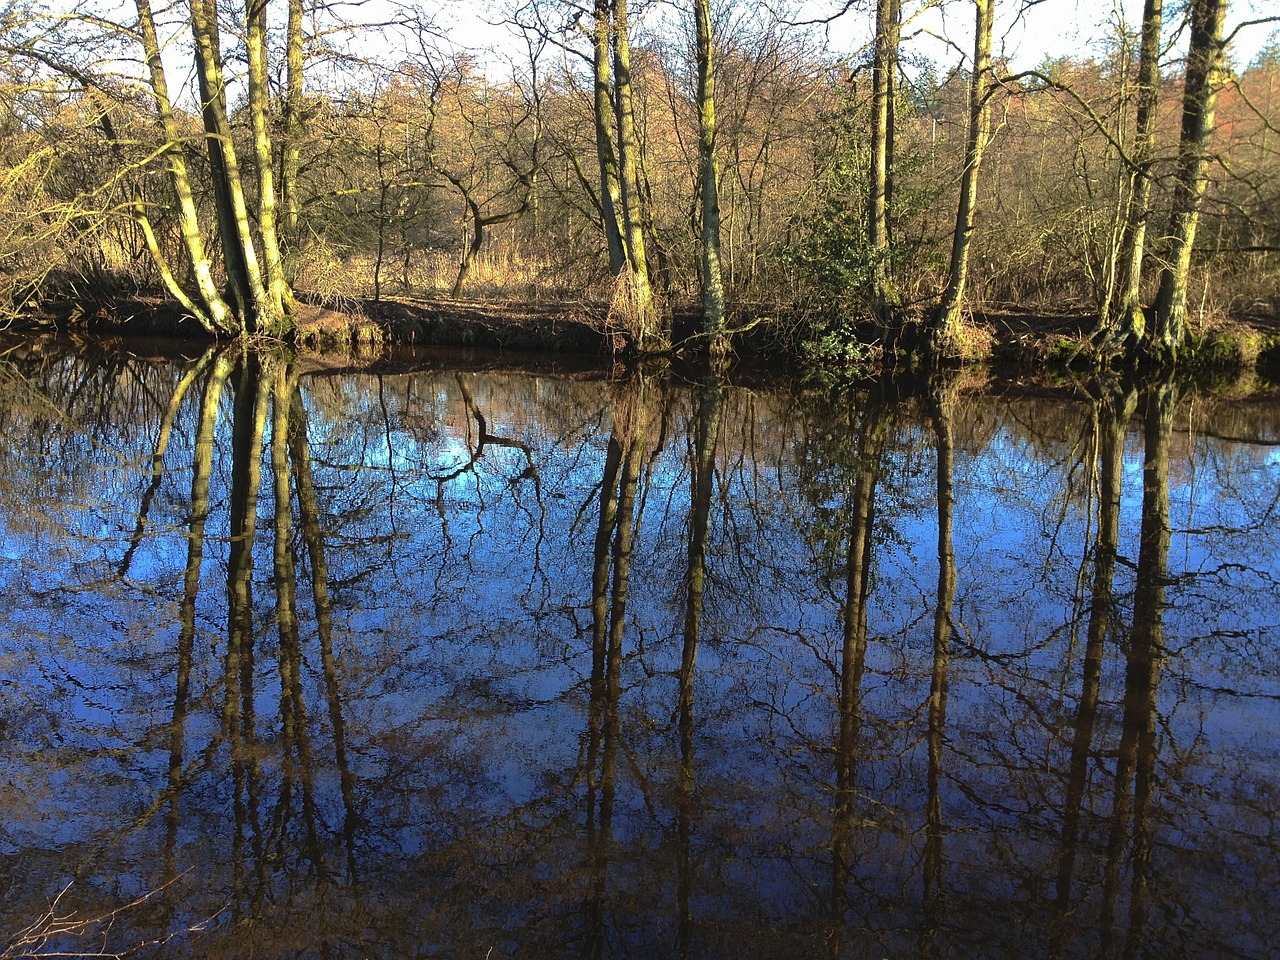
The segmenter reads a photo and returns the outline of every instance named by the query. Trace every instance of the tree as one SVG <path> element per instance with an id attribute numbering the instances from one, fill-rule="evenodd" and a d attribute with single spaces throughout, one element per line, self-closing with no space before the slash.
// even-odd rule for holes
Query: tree
<path id="1" fill-rule="evenodd" d="M 136 21 L 126 26 L 79 13 L 47 15 L 30 35 L 17 37 L 6 22 L 4 48 L 45 72 L 69 79 L 87 98 L 100 98 L 105 105 L 94 114 L 109 153 L 118 165 L 117 178 L 161 165 L 174 196 L 163 204 L 149 201 L 136 183 L 126 204 L 110 210 L 86 210 L 86 214 L 105 221 L 126 212 L 145 238 L 145 245 L 171 295 L 211 333 L 223 335 L 251 332 L 282 336 L 292 328 L 293 301 L 277 226 L 274 126 L 277 112 L 271 91 L 266 0 L 250 0 L 233 30 L 242 46 L 225 51 L 222 40 L 224 13 L 214 0 L 193 0 L 184 8 L 154 8 L 151 0 L 135 0 Z M 151 131 L 143 160 L 129 157 L 139 142 L 117 135 L 109 104 L 131 109 L 135 78 L 113 77 L 103 68 L 102 50 L 133 44 L 142 54 L 145 88 L 151 102 Z M 188 150 L 193 137 L 186 117 L 174 103 L 183 100 L 183 90 L 174 95 L 163 56 L 177 31 L 190 37 L 204 155 L 203 167 Z M 247 61 L 245 104 L 253 159 L 251 189 L 246 188 L 229 107 L 224 61 L 228 56 Z M 301 0 L 294 0 L 285 26 L 287 54 L 287 99 L 295 105 L 301 94 Z M 187 262 L 175 263 L 152 219 L 171 208 L 175 211 L 181 239 L 179 256 Z M 285 161 L 281 181 L 292 191 L 295 165 L 288 160 L 294 147 L 286 141 L 300 129 L 295 121 L 285 125 Z M 212 195 L 215 226 L 207 231 L 199 198 L 207 192 Z M 157 20 L 181 9 L 177 20 Z"/>
<path id="2" fill-rule="evenodd" d="M 1146 337 L 1143 353 L 1155 359 L 1175 361 L 1185 336 L 1187 287 L 1202 198 L 1207 184 L 1209 163 L 1208 146 L 1212 137 L 1216 97 L 1222 76 L 1224 54 L 1223 31 L 1227 0 L 1193 0 L 1190 9 L 1190 38 L 1184 86 L 1182 124 L 1172 209 L 1166 239 L 1167 248 L 1153 311 L 1153 328 Z"/>
<path id="3" fill-rule="evenodd" d="M 627 0 L 594 0 L 593 13 L 594 118 L 601 175 L 600 197 L 605 233 L 609 243 L 611 268 L 625 288 L 625 311 L 636 348 L 642 352 L 660 351 L 668 346 L 668 339 L 651 281 L 643 228 L 640 151 L 634 112 L 628 11 Z"/>
<path id="4" fill-rule="evenodd" d="M 256 227 L 251 219 L 229 116 L 217 0 L 190 0 L 189 15 L 207 153 L 217 221 L 217 235 L 222 250 L 228 290 L 242 330 L 275 335 L 291 329 L 291 301 L 283 274 L 283 262 L 275 229 L 275 204 L 272 177 L 272 146 L 268 118 L 271 109 L 266 66 L 265 0 L 253 0 L 246 6 L 245 45 L 249 66 L 248 100 L 252 126 L 259 204 Z M 146 49 L 153 89 L 164 72 L 158 45 Z M 153 20 L 149 0 L 135 0 L 140 20 Z M 255 242 L 261 245 L 266 264 L 265 277 Z"/>
<path id="5" fill-rule="evenodd" d="M 197 289 L 193 297 L 180 289 L 166 265 L 161 267 L 169 279 L 168 288 L 209 331 L 216 333 L 234 333 L 236 321 L 231 307 L 222 296 L 214 279 L 213 266 L 200 222 L 184 152 L 184 139 L 169 94 L 169 86 L 154 16 L 149 0 L 135 0 L 138 17 L 138 33 L 147 66 L 150 90 L 155 100 L 157 125 L 172 187 L 177 198 L 183 242 Z M 216 149 L 216 138 L 210 138 L 210 164 L 220 153 Z M 157 243 L 149 243 L 153 256 L 163 264 Z M 234 242 L 225 248 L 229 264 L 235 247 Z M 145 213 L 140 222 L 146 227 Z M 221 211 L 218 222 L 222 225 Z"/>
<path id="6" fill-rule="evenodd" d="M 427 165 L 452 185 L 464 203 L 464 221 L 471 221 L 470 238 L 465 240 L 451 296 L 461 297 L 476 257 L 484 245 L 487 228 L 516 221 L 532 210 L 536 201 L 535 182 L 541 163 L 541 98 L 536 57 L 531 53 L 531 75 L 527 89 L 518 79 L 499 86 L 473 74 L 468 58 L 456 57 L 442 68 L 427 64 L 425 72 L 435 75 L 425 104 Z"/>
<path id="7" fill-rule="evenodd" d="M 956 351 L 964 302 L 964 294 L 969 265 L 969 254 L 976 213 L 978 177 L 990 130 L 990 96 L 993 85 L 991 60 L 994 0 L 974 0 L 975 15 L 973 72 L 970 82 L 970 102 L 969 125 L 947 280 L 931 329 L 931 346 L 935 354 L 950 354 Z"/>
<path id="8" fill-rule="evenodd" d="M 721 248 L 719 191 L 716 153 L 715 74 L 714 40 L 709 0 L 695 0 L 696 46 L 698 77 L 699 153 L 702 221 L 701 242 L 702 265 L 701 285 L 704 332 L 709 339 L 709 350 L 713 358 L 722 356 L 728 348 L 725 326 L 725 304 L 720 258 Z"/>
<path id="9" fill-rule="evenodd" d="M 281 234 L 286 258 L 285 265 L 290 283 L 294 280 L 294 264 L 299 244 L 298 228 L 301 203 L 298 187 L 304 127 L 306 121 L 303 84 L 304 58 L 303 36 L 302 32 L 303 0 L 289 0 L 286 30 L 286 84 L 280 113 L 283 136 L 280 166 L 280 192 L 284 218 Z"/>
<path id="10" fill-rule="evenodd" d="M 871 294 L 872 309 L 882 327 L 888 327 L 900 306 L 899 298 L 890 278 L 890 243 L 891 185 L 894 144 L 896 81 L 901 20 L 900 0 L 877 0 L 872 79 L 868 236 L 872 259 Z"/>
<path id="11" fill-rule="evenodd" d="M 1140 42 L 1136 118 L 1136 134 L 1133 150 L 1132 188 L 1120 251 L 1120 298 L 1117 337 L 1133 349 L 1144 336 L 1145 320 L 1141 300 L 1141 284 L 1146 232 L 1150 211 L 1150 200 L 1155 151 L 1163 0 L 1145 0 Z"/>

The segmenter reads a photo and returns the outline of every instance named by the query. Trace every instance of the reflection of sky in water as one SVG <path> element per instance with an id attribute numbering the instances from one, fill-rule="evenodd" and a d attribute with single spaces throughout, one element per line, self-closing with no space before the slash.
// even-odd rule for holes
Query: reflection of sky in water
<path id="1" fill-rule="evenodd" d="M 328 376 L 302 382 L 314 484 L 322 515 L 337 674 L 325 672 L 297 490 L 288 542 L 297 578 L 302 650 L 297 698 L 284 689 L 273 550 L 275 509 L 268 428 L 256 527 L 253 626 L 252 731 L 234 750 L 225 733 L 231 438 L 229 390 L 217 430 L 177 795 L 168 792 L 199 387 L 184 399 L 136 551 L 121 578 L 173 369 L 157 364 L 133 371 L 160 400 L 133 422 L 71 407 L 64 422 L 10 408 L 5 436 L 41 436 L 39 457 L 10 442 L 0 533 L 1 798 L 10 812 L 0 835 L 13 911 L 31 912 L 69 874 L 94 877 L 84 902 L 111 903 L 111 890 L 160 884 L 167 856 L 187 870 L 177 912 L 190 917 L 232 901 L 252 911 L 258 889 L 286 915 L 304 915 L 321 857 L 341 908 L 365 917 L 371 940 L 398 951 L 421 935 L 460 952 L 471 934 L 562 946 L 600 935 L 613 953 L 672 943 L 681 877 L 689 877 L 707 956 L 748 935 L 767 956 L 830 941 L 837 751 L 852 749 L 847 941 L 890 956 L 917 949 L 932 776 L 945 823 L 945 880 L 954 908 L 940 928 L 951 945 L 992 956 L 1042 953 L 1050 925 L 1090 609 L 1098 501 L 1086 402 L 966 396 L 955 406 L 954 544 L 957 572 L 941 770 L 930 770 L 929 725 L 938 575 L 934 427 L 918 402 L 895 408 L 878 472 L 865 665 L 855 740 L 841 740 L 841 680 L 851 664 L 841 626 L 862 406 L 730 389 L 723 399 L 692 707 L 692 754 L 682 753 L 679 727 L 696 395 L 650 384 L 616 704 L 592 699 L 592 575 L 607 441 L 639 401 L 635 385 L 501 375 Z M 1276 787 L 1277 607 L 1277 449 L 1216 439 L 1175 430 L 1170 463 L 1169 578 L 1155 721 L 1159 794 L 1148 811 L 1157 841 L 1150 908 L 1192 917 L 1180 931 L 1144 930 L 1154 952 L 1247 953 L 1269 932 Z M 1113 818 L 1142 505 L 1144 446 L 1140 425 L 1126 431 L 1114 609 L 1083 790 L 1073 907 L 1080 934 L 1068 954 L 1092 954 Z M 348 825 L 358 875 L 380 880 L 370 908 L 343 892 Z M 1124 902 L 1133 895 L 1132 824 L 1122 824 Z M 338 764 L 334 717 L 342 723 L 347 771 Z M 606 850 L 605 892 L 593 886 Z M 306 737 L 289 733 L 301 709 Z"/>

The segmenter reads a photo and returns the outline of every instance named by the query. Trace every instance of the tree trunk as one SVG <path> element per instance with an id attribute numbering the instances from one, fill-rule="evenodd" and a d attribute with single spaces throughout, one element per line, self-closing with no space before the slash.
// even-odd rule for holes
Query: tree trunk
<path id="1" fill-rule="evenodd" d="M 1120 301 L 1114 336 L 1131 350 L 1142 340 L 1145 332 L 1145 320 L 1141 300 L 1141 275 L 1150 202 L 1157 116 L 1160 50 L 1163 0 L 1145 0 L 1139 56 L 1135 144 L 1133 151 L 1134 168 L 1128 215 L 1121 243 L 1120 286 Z"/>
<path id="2" fill-rule="evenodd" d="M 702 235 L 701 239 L 703 328 L 708 338 L 709 352 L 713 358 L 722 356 L 729 350 L 725 328 L 725 309 L 721 262 L 720 216 L 716 144 L 714 61 L 714 47 L 709 0 L 696 0 L 695 5 L 699 121 L 700 129 L 700 171 L 702 210 Z"/>
<path id="3" fill-rule="evenodd" d="M 387 209 L 387 201 L 389 186 L 385 172 L 386 160 L 386 152 L 383 139 L 383 127 L 379 125 L 377 142 L 375 149 L 375 165 L 377 172 L 378 192 L 377 215 L 377 235 L 373 275 L 373 298 L 375 302 L 381 301 L 382 272 L 385 260 L 388 224 Z"/>
<path id="4" fill-rule="evenodd" d="M 281 242 L 287 279 L 292 284 L 296 266 L 300 209 L 297 180 L 301 163 L 301 144 L 303 136 L 303 73 L 304 69 L 302 31 L 303 8 L 302 0 L 289 0 L 286 28 L 286 68 L 285 91 L 282 107 L 283 142 L 281 148 L 280 196 L 284 214 Z"/>
<path id="5" fill-rule="evenodd" d="M 878 0 L 872 74 L 872 88 L 868 241 L 873 255 L 871 300 L 873 313 L 881 326 L 888 327 L 893 320 L 900 304 L 890 277 L 890 189 L 894 134 L 894 107 L 900 26 L 900 5 L 898 0 Z"/>
<path id="6" fill-rule="evenodd" d="M 1207 184 L 1209 159 L 1207 149 L 1212 135 L 1216 97 L 1222 66 L 1224 45 L 1222 39 L 1227 0 L 1193 0 L 1190 12 L 1191 27 L 1185 83 L 1178 166 L 1168 236 L 1168 250 L 1153 311 L 1154 329 L 1149 332 L 1143 351 L 1149 357 L 1164 361 L 1175 361 L 1185 335 L 1188 276 L 1202 198 Z"/>
<path id="7" fill-rule="evenodd" d="M 276 332 L 280 319 L 273 311 L 267 294 L 253 241 L 253 232 L 227 110 L 225 85 L 222 66 L 216 0 L 191 0 L 190 13 L 196 68 L 218 226 L 228 287 L 244 329 L 249 332 Z"/>
<path id="8" fill-rule="evenodd" d="M 615 96 L 614 101 L 618 134 L 618 163 L 621 186 L 622 208 L 622 225 L 626 250 L 630 267 L 631 305 L 634 315 L 636 346 L 641 352 L 658 352 L 668 347 L 666 335 L 661 326 L 656 298 L 652 289 L 644 236 L 641 207 L 639 145 L 635 124 L 631 78 L 627 0 L 613 0 L 614 19 L 613 27 Z"/>
<path id="9" fill-rule="evenodd" d="M 613 131 L 614 113 L 612 98 L 611 42 L 612 24 L 608 0 L 596 0 L 594 8 L 593 40 L 594 84 L 594 120 L 597 155 L 600 171 L 600 203 L 603 227 L 609 252 L 610 270 L 615 276 L 621 273 L 627 261 L 619 215 L 621 207 L 621 190 Z"/>
<path id="10" fill-rule="evenodd" d="M 179 226 L 203 310 L 199 318 L 213 333 L 230 334 L 237 332 L 237 324 L 229 306 L 222 297 L 213 276 L 212 266 L 200 227 L 198 215 L 182 148 L 182 139 L 173 110 L 150 0 L 135 0 L 139 19 L 139 26 L 152 94 L 156 102 L 158 119 L 164 141 L 170 181 L 176 195 Z"/>
<path id="11" fill-rule="evenodd" d="M 970 93 L 970 110 L 969 127 L 957 214 L 952 243 L 948 280 L 935 316 L 931 336 L 934 353 L 942 355 L 955 353 L 964 302 L 969 253 L 976 212 L 978 175 L 989 136 L 990 121 L 989 94 L 992 84 L 991 58 L 994 0 L 974 0 L 975 14 L 975 51 Z"/>
<path id="12" fill-rule="evenodd" d="M 461 298 L 466 282 L 470 275 L 474 259 L 482 247 L 484 239 L 485 222 L 478 204 L 468 193 L 464 195 L 472 220 L 472 235 L 469 241 L 464 245 L 457 275 L 450 294 L 452 298 Z"/>
<path id="13" fill-rule="evenodd" d="M 231 170 L 238 171 L 226 109 L 216 11 L 211 0 L 191 0 L 190 15 L 201 107 L 219 234 L 222 245 L 228 289 L 242 322 L 251 328 L 256 321 L 256 301 L 254 297 L 249 262 L 257 272 L 256 257 L 247 260 L 236 209 L 230 190 Z M 244 226 L 248 228 L 246 211 Z"/>
<path id="14" fill-rule="evenodd" d="M 248 64 L 247 88 L 257 175 L 259 230 L 266 270 L 265 302 L 267 315 L 259 318 L 259 329 L 266 334 L 277 335 L 288 330 L 293 309 L 292 295 L 287 281 L 276 228 L 277 219 L 271 134 L 271 111 L 267 43 L 266 0 L 246 0 L 246 48 Z"/>

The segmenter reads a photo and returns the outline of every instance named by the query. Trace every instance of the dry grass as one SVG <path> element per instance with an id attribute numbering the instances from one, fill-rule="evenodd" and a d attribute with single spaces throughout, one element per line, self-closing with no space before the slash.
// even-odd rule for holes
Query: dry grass
<path id="1" fill-rule="evenodd" d="M 994 327 L 989 323 L 976 320 L 971 315 L 966 315 L 946 332 L 938 346 L 941 355 L 947 359 L 960 361 L 964 363 L 982 362 L 991 359 L 997 345 L 997 336 Z"/>
<path id="2" fill-rule="evenodd" d="M 402 256 L 385 258 L 378 272 L 376 259 L 365 254 L 344 253 L 319 240 L 311 241 L 298 260 L 297 288 L 312 300 L 341 309 L 345 303 L 372 298 L 379 285 L 382 296 L 410 296 L 434 299 L 451 297 L 459 267 L 458 254 L 439 250 L 412 250 L 407 267 Z M 592 280 L 583 270 L 570 268 L 548 257 L 534 254 L 510 244 L 485 248 L 474 259 L 460 300 L 522 300 L 577 299 L 588 295 Z"/>
<path id="3" fill-rule="evenodd" d="M 387 340 L 387 335 L 382 325 L 365 315 L 362 308 L 350 310 L 338 310 L 318 305 L 298 302 L 296 314 L 296 341 L 299 345 L 321 350 L 340 349 L 353 349 L 358 353 L 377 352 Z"/>

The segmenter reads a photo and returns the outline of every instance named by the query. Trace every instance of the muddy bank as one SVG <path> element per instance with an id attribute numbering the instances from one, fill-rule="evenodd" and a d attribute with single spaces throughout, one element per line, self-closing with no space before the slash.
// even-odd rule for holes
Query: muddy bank
<path id="1" fill-rule="evenodd" d="M 587 302 L 459 301 L 396 297 L 377 300 L 348 300 L 341 309 L 299 301 L 294 340 L 301 345 L 323 350 L 396 344 L 442 347 L 471 347 L 515 353 L 542 353 L 616 359 L 626 355 L 628 339 L 610 316 L 608 304 Z M 1089 311 L 1076 309 L 1055 313 L 1002 306 L 975 313 L 969 324 L 980 344 L 978 355 L 1012 366 L 1089 366 L 1097 360 L 1091 333 L 1096 319 Z M 69 332 L 210 339 L 209 334 L 174 302 L 157 293 L 126 296 L 90 307 L 70 302 L 52 302 L 23 326 Z M 1185 360 L 1190 367 L 1254 367 L 1280 372 L 1280 304 L 1270 304 L 1244 318 L 1199 323 L 1189 335 Z M 744 358 L 803 363 L 798 320 L 756 316 L 737 323 L 744 333 L 734 338 L 735 351 Z M 696 354 L 698 316 L 695 310 L 683 309 L 674 314 L 672 337 L 676 353 Z M 868 343 L 874 343 L 874 331 L 868 330 Z"/>

